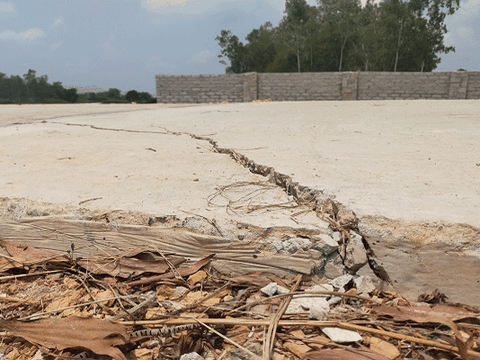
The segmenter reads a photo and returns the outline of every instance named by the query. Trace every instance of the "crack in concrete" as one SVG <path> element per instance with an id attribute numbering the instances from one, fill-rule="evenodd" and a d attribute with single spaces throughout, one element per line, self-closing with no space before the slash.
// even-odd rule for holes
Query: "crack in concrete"
<path id="1" fill-rule="evenodd" d="M 12 126 L 25 125 L 37 123 L 47 123 L 47 119 L 48 120 L 77 117 L 80 116 L 88 116 L 103 115 L 123 113 L 152 110 L 153 109 L 134 109 L 130 110 L 115 111 L 107 112 L 109 111 L 101 112 L 83 113 L 79 114 L 67 115 L 63 115 L 46 118 L 34 118 L 30 121 L 24 122 L 17 122 L 9 123 L 3 126 L 4 127 Z M 59 122 L 49 122 L 52 123 L 61 123 Z M 75 124 L 70 124 L 73 125 Z"/>
<path id="2" fill-rule="evenodd" d="M 202 136 L 187 132 L 172 131 L 163 127 L 163 131 L 137 130 L 100 127 L 89 124 L 77 124 L 61 122 L 51 122 L 71 126 L 88 127 L 95 130 L 136 133 L 158 134 L 179 136 L 186 135 L 194 139 L 208 142 L 212 147 L 215 152 L 229 156 L 238 164 L 249 170 L 251 173 L 261 175 L 290 195 L 298 202 L 311 208 L 319 218 L 328 222 L 332 230 L 341 232 L 342 236 L 340 245 L 345 247 L 350 239 L 352 232 L 361 235 L 369 266 L 376 276 L 385 281 L 390 282 L 390 279 L 385 269 L 375 261 L 376 256 L 365 238 L 361 233 L 358 227 L 359 221 L 355 213 L 351 210 L 331 197 L 327 195 L 321 190 L 313 189 L 293 181 L 292 177 L 278 172 L 272 167 L 258 164 L 254 161 L 232 149 L 220 147 L 216 141 L 210 137 Z M 342 258 L 345 262 L 346 254 Z"/>
<path id="3" fill-rule="evenodd" d="M 137 133 L 158 134 L 180 136 L 185 135 L 197 140 L 209 142 L 215 152 L 229 156 L 237 163 L 248 169 L 251 173 L 261 175 L 269 180 L 268 181 L 278 186 L 289 195 L 293 196 L 295 200 L 302 204 L 310 206 L 313 211 L 322 219 L 328 221 L 334 231 L 341 231 L 345 238 L 349 238 L 348 231 L 352 230 L 358 233 L 358 219 L 353 211 L 348 208 L 320 190 L 301 185 L 297 182 L 294 182 L 291 176 L 278 172 L 272 167 L 258 164 L 254 161 L 232 149 L 220 147 L 216 141 L 210 137 L 202 136 L 187 132 L 169 130 L 163 127 L 163 131 L 129 129 L 101 127 L 89 124 L 79 124 L 63 122 L 47 122 L 69 126 L 87 127 L 95 130 L 120 132 Z"/>

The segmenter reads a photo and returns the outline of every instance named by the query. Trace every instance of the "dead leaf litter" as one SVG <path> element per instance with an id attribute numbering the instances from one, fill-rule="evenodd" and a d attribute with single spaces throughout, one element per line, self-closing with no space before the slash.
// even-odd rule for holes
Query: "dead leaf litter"
<path id="1" fill-rule="evenodd" d="M 43 249 L 3 242 L 2 246 L 8 255 L 1 257 L 0 299 L 2 338 L 0 349 L 3 359 L 56 359 L 109 356 L 115 360 L 134 359 L 274 359 L 278 360 L 295 359 L 313 360 L 330 359 L 469 359 L 479 355 L 480 313 L 477 309 L 456 304 L 440 303 L 446 300 L 439 291 L 422 297 L 425 302 L 415 303 L 392 291 L 373 289 L 358 296 L 357 282 L 335 279 L 328 283 L 311 276 L 283 277 L 267 272 L 258 272 L 232 277 L 218 272 L 211 264 L 214 253 L 193 263 L 172 254 L 161 256 L 152 252 L 147 256 L 142 252 L 128 253 L 118 259 L 100 258 L 82 260 L 49 252 Z M 139 275 L 132 280 L 134 272 Z"/>

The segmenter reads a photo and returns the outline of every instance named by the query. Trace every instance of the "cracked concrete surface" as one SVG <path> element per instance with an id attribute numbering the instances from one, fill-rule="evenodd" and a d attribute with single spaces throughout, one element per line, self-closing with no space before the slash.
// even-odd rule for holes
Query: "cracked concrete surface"
<path id="1" fill-rule="evenodd" d="M 478 256 L 480 237 L 480 142 L 480 111 L 476 101 L 371 101 L 367 102 L 305 102 L 185 105 L 64 105 L 0 106 L 0 197 L 58 204 L 70 212 L 80 208 L 95 212 L 119 210 L 160 216 L 174 215 L 181 219 L 198 216 L 215 222 L 226 235 L 239 233 L 239 222 L 262 228 L 273 227 L 307 228 L 325 232 L 329 224 L 317 218 L 308 206 L 298 207 L 295 198 L 232 160 L 232 153 L 218 154 L 218 148 L 248 157 L 254 163 L 270 167 L 310 190 L 322 191 L 355 211 L 361 220 L 360 228 L 366 235 L 380 239 L 379 243 L 415 242 L 413 248 L 430 243 L 440 242 L 449 246 L 445 251 Z M 380 259 L 388 264 L 388 258 L 418 266 L 435 273 L 434 261 L 428 263 L 428 251 L 424 250 L 420 266 L 418 255 L 400 256 L 404 251 L 401 245 L 392 247 L 373 246 Z M 402 274 L 399 268 L 396 272 L 399 290 L 411 281 L 411 273 Z M 431 283 L 420 277 L 418 291 L 441 286 L 441 278 Z M 479 299 L 453 295 L 455 299 L 475 303 Z M 470 258 L 458 264 L 472 263 L 478 267 L 479 259 Z M 450 258 L 450 265 L 459 259 Z M 448 268 L 442 259 L 442 269 Z M 431 248 L 438 257 L 439 250 Z"/>

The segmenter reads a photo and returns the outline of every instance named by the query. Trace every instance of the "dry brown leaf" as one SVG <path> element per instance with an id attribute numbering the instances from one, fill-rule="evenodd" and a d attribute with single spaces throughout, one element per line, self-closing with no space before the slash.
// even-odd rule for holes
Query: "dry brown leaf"
<path id="1" fill-rule="evenodd" d="M 30 246 L 23 246 L 5 241 L 0 241 L 0 245 L 7 251 L 11 258 L 4 257 L 0 258 L 0 272 L 2 272 L 14 268 L 24 268 L 25 266 L 45 264 L 46 263 L 59 263 L 68 262 L 67 258 L 61 255 L 45 250 L 38 249 Z"/>
<path id="2" fill-rule="evenodd" d="M 192 275 L 211 262 L 215 254 L 212 254 L 204 258 L 191 265 L 190 267 L 178 269 L 178 273 L 181 277 Z M 171 279 L 175 278 L 175 274 L 169 273 L 150 277 L 128 283 L 128 285 L 132 286 L 139 285 L 144 285 L 149 284 L 163 280 Z"/>
<path id="3" fill-rule="evenodd" d="M 326 345 L 333 345 L 334 343 L 330 339 L 323 335 L 319 335 L 314 337 L 313 337 L 306 340 L 307 344 L 311 347 L 316 349 L 320 349 L 324 347 Z"/>
<path id="4" fill-rule="evenodd" d="M 18 350 L 14 348 L 13 350 L 8 353 L 8 354 L 3 357 L 3 360 L 16 360 L 20 358 L 21 356 L 21 355 Z"/>
<path id="5" fill-rule="evenodd" d="M 144 273 L 149 273 L 162 274 L 168 271 L 171 268 L 165 259 L 157 259 L 151 255 L 149 256 L 142 252 L 137 252 L 121 258 L 113 260 L 108 258 L 96 258 L 85 260 L 81 260 L 76 263 L 94 274 L 106 274 L 123 278 L 127 278 L 133 274 L 136 275 L 140 275 Z M 168 260 L 175 268 L 187 260 L 181 257 L 167 257 Z"/>
<path id="6" fill-rule="evenodd" d="M 63 350 L 69 348 L 81 348 L 88 349 L 99 355 L 108 355 L 117 360 L 126 360 L 126 358 L 120 350 L 114 346 L 128 343 L 129 339 L 126 327 L 121 324 L 117 324 L 104 320 L 96 319 L 92 318 L 88 319 L 72 317 L 70 318 L 53 318 L 40 320 L 28 323 L 0 320 L 0 327 L 6 329 L 9 333 L 22 338 L 33 344 L 52 349 Z"/>
<path id="7" fill-rule="evenodd" d="M 454 334 L 456 343 L 457 344 L 458 352 L 463 360 L 469 360 L 468 350 L 468 346 L 469 338 L 465 342 L 462 335 L 458 329 L 457 325 L 451 320 L 434 315 L 425 319 L 425 322 L 431 322 L 443 324 L 451 328 Z"/>
<path id="8" fill-rule="evenodd" d="M 420 302 L 424 302 L 434 304 L 445 303 L 448 298 L 444 293 L 439 292 L 439 290 L 435 289 L 432 293 L 428 294 L 426 293 L 419 295 L 418 300 Z"/>
<path id="9" fill-rule="evenodd" d="M 286 359 L 285 355 L 282 354 L 276 351 L 275 350 L 272 356 L 272 360 L 284 360 Z"/>
<path id="10" fill-rule="evenodd" d="M 233 284 L 241 284 L 242 286 L 251 285 L 260 287 L 260 288 L 265 286 L 272 282 L 271 275 L 273 274 L 268 273 L 258 272 L 254 272 L 248 274 L 236 276 L 228 279 Z M 282 286 L 284 285 L 280 283 Z"/>
<path id="11" fill-rule="evenodd" d="M 305 355 L 310 351 L 312 350 L 311 348 L 300 341 L 288 341 L 283 344 L 283 347 L 291 352 L 298 357 L 301 358 Z"/>
<path id="12" fill-rule="evenodd" d="M 130 357 L 131 360 L 151 360 L 153 357 L 153 351 L 149 349 L 141 348 L 140 349 L 136 349 L 132 351 L 129 353 Z"/>
<path id="13" fill-rule="evenodd" d="M 305 337 L 305 335 L 303 331 L 301 330 L 293 330 L 289 332 L 289 334 L 299 339 L 303 340 Z"/>
<path id="14" fill-rule="evenodd" d="M 201 270 L 193 274 L 188 278 L 187 282 L 190 286 L 194 286 L 196 284 L 200 282 L 207 277 L 207 273 L 205 271 Z"/>
<path id="15" fill-rule="evenodd" d="M 401 355 L 400 354 L 399 350 L 392 344 L 379 338 L 373 337 L 371 338 L 370 339 L 370 349 L 389 358 L 390 359 L 394 359 Z"/>
<path id="16" fill-rule="evenodd" d="M 365 360 L 390 360 L 389 358 L 372 351 L 365 349 L 359 349 L 349 348 L 347 349 L 323 349 L 307 353 L 301 360 Z"/>
<path id="17" fill-rule="evenodd" d="M 446 305 L 441 305 L 429 306 L 425 305 L 408 307 L 398 306 L 392 306 L 383 304 L 371 310 L 376 314 L 382 316 L 387 316 L 391 317 L 396 321 L 408 321 L 425 322 L 425 319 L 433 316 L 442 317 L 454 321 L 470 318 L 474 318 L 478 317 L 479 313 L 470 312 L 458 307 Z"/>

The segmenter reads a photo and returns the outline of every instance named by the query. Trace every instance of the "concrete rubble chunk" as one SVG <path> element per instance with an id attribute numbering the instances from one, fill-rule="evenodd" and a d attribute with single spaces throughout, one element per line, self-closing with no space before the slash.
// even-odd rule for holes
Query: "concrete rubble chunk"
<path id="1" fill-rule="evenodd" d="M 343 265 L 340 264 L 333 261 L 328 261 L 330 262 L 327 262 L 324 268 L 324 274 L 327 279 L 334 279 L 342 275 L 344 269 Z"/>
<path id="2" fill-rule="evenodd" d="M 310 239 L 306 238 L 297 238 L 297 241 L 300 243 L 301 249 L 306 251 L 306 250 L 310 249 L 313 245 L 312 241 Z"/>
<path id="3" fill-rule="evenodd" d="M 272 242 L 273 248 L 274 246 L 275 251 L 279 252 L 284 249 L 284 247 L 283 242 L 279 240 L 276 240 Z"/>
<path id="4" fill-rule="evenodd" d="M 282 286 L 278 285 L 277 288 L 277 293 L 280 294 L 285 294 L 289 293 L 290 290 Z"/>
<path id="5" fill-rule="evenodd" d="M 326 256 L 327 256 L 338 250 L 338 242 L 334 240 L 331 236 L 324 234 L 319 234 L 311 237 L 314 242 L 313 248 L 320 251 Z"/>
<path id="6" fill-rule="evenodd" d="M 204 358 L 196 352 L 190 352 L 192 353 L 183 354 L 180 358 L 180 360 L 203 360 Z"/>
<path id="7" fill-rule="evenodd" d="M 300 245 L 295 239 L 287 239 L 289 240 L 284 240 L 282 243 L 285 250 L 293 254 L 294 253 L 299 249 Z"/>
<path id="8" fill-rule="evenodd" d="M 342 240 L 342 236 L 341 232 L 334 232 L 332 233 L 332 237 L 337 243 L 337 244 L 341 242 Z"/>
<path id="9" fill-rule="evenodd" d="M 340 276 L 330 281 L 329 284 L 338 289 L 339 292 L 342 293 L 346 291 L 345 287 L 353 278 L 353 276 L 349 274 L 345 274 L 345 275 Z"/>
<path id="10" fill-rule="evenodd" d="M 324 320 L 326 316 L 330 310 L 330 306 L 324 296 L 312 295 L 295 295 L 292 299 L 285 313 L 290 314 L 309 313 L 309 318 L 320 320 Z"/>
<path id="11" fill-rule="evenodd" d="M 350 343 L 355 342 L 362 341 L 362 336 L 358 333 L 354 331 L 333 327 L 324 327 L 323 329 L 322 327 L 322 332 L 333 341 L 337 343 Z"/>
<path id="12" fill-rule="evenodd" d="M 348 269 L 350 273 L 355 273 L 364 266 L 366 265 L 368 261 L 364 245 L 363 245 L 361 236 L 357 234 L 353 233 L 353 234 L 346 245 L 346 249 L 344 261 L 344 266 Z"/>
<path id="13" fill-rule="evenodd" d="M 282 243 L 284 249 L 289 252 L 293 254 L 294 253 L 301 249 L 303 250 L 307 250 L 312 246 L 312 242 L 308 239 L 304 238 L 289 238 L 291 239 L 284 240 Z"/>
<path id="14" fill-rule="evenodd" d="M 334 287 L 330 284 L 321 284 L 319 285 L 315 285 L 305 290 L 306 293 L 311 292 L 311 293 L 320 292 L 332 292 L 334 291 Z M 327 297 L 331 295 L 318 295 L 321 296 Z"/>
<path id="15" fill-rule="evenodd" d="M 357 288 L 357 293 L 360 295 L 367 295 L 373 291 L 374 291 L 376 287 L 373 282 L 373 279 L 369 276 L 360 276 L 354 279 L 356 290 Z"/>
<path id="16" fill-rule="evenodd" d="M 270 283 L 264 287 L 260 289 L 261 292 L 266 295 L 271 296 L 275 295 L 277 292 L 278 284 L 275 282 L 271 282 L 273 283 Z"/>
<path id="17" fill-rule="evenodd" d="M 275 282 L 271 282 L 273 283 L 270 283 L 266 286 L 260 289 L 260 291 L 266 295 L 271 296 L 275 295 L 276 294 L 285 294 L 289 292 L 290 291 L 286 288 L 279 285 Z"/>

